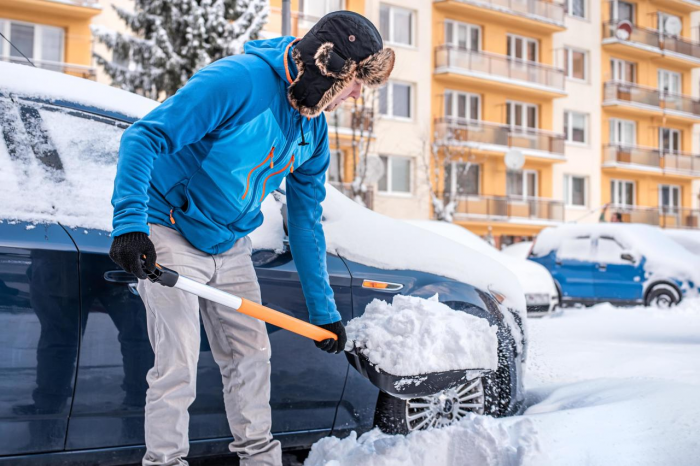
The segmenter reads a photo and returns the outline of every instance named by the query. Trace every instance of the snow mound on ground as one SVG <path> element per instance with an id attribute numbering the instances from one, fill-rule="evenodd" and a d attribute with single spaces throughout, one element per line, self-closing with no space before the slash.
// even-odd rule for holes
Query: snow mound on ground
<path id="1" fill-rule="evenodd" d="M 496 370 L 498 365 L 498 350 L 497 327 L 489 325 L 487 320 L 460 311 L 456 311 L 439 302 L 437 294 L 429 299 L 396 295 L 391 304 L 376 298 L 367 306 L 363 315 L 353 319 L 345 326 L 348 338 L 347 350 L 352 349 L 353 344 L 374 364 L 384 371 L 397 376 L 409 376 L 444 371 L 466 369 L 485 369 Z"/>
<path id="2" fill-rule="evenodd" d="M 89 107 L 120 113 L 126 116 L 134 118 L 141 118 L 157 106 L 158 102 L 111 86 L 53 71 L 35 68 L 29 66 L 4 62 L 0 62 L 0 92 L 6 92 L 33 98 L 51 101 L 59 100 L 73 102 Z"/>
<path id="3" fill-rule="evenodd" d="M 633 256 L 646 258 L 645 269 L 648 275 L 647 279 L 658 278 L 673 278 L 693 282 L 694 286 L 700 285 L 700 269 L 697 265 L 698 256 L 691 255 L 688 250 L 668 237 L 660 228 L 641 224 L 603 223 L 599 224 L 574 224 L 545 228 L 538 236 L 533 249 L 534 256 L 544 256 L 559 248 L 563 240 L 587 236 L 593 239 L 606 236 L 612 237 L 619 241 Z M 620 257 L 610 257 L 610 263 L 621 263 Z M 581 253 L 587 256 L 588 252 Z"/>
<path id="4" fill-rule="evenodd" d="M 523 464 L 527 463 L 536 456 L 543 456 L 537 443 L 536 432 L 533 423 L 528 420 L 506 423 L 485 416 L 466 416 L 461 422 L 447 428 L 413 432 L 405 436 L 400 435 L 392 436 L 375 429 L 359 437 L 354 431 L 347 438 L 341 439 L 330 437 L 317 442 L 312 448 L 304 466 L 437 466 L 460 465 L 497 466 Z"/>

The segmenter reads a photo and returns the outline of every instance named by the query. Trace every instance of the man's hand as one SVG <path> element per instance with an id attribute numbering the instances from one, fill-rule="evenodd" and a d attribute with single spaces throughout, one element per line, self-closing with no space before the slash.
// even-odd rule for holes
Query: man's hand
<path id="1" fill-rule="evenodd" d="M 344 326 L 341 321 L 320 325 L 318 326 L 338 335 L 337 340 L 331 339 L 327 339 L 319 342 L 315 342 L 315 345 L 322 350 L 331 353 L 340 353 L 344 350 L 347 338 Z"/>
<path id="2" fill-rule="evenodd" d="M 109 255 L 112 260 L 124 270 L 135 275 L 138 279 L 148 279 L 143 269 L 141 259 L 145 254 L 145 268 L 150 272 L 155 271 L 156 257 L 156 252 L 153 244 L 146 233 L 139 232 L 130 232 L 114 238 L 111 247 Z"/>

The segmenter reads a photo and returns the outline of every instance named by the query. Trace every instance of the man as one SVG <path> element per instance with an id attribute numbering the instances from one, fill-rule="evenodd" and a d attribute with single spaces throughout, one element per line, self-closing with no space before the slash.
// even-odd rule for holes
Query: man
<path id="1" fill-rule="evenodd" d="M 327 275 L 325 240 L 321 224 L 325 176 L 330 160 L 327 123 L 321 112 L 333 109 L 349 97 L 359 97 L 362 85 L 377 86 L 384 84 L 393 68 L 394 52 L 384 47 L 377 29 L 363 16 L 345 11 L 326 15 L 301 40 L 288 37 L 246 43 L 245 55 L 224 58 L 198 71 L 183 88 L 123 134 L 112 202 L 114 207 L 112 260 L 141 279 L 137 288 L 146 306 L 149 338 L 155 354 L 154 367 L 149 371 L 145 413 L 146 452 L 143 465 L 184 465 L 188 449 L 188 408 L 195 399 L 195 380 L 200 341 L 199 310 L 215 360 L 221 369 L 227 418 L 234 438 L 229 449 L 239 454 L 243 465 L 281 465 L 281 447 L 271 436 L 269 344 L 265 323 L 175 289 L 148 283 L 140 262 L 145 254 L 145 268 L 153 271 L 156 261 L 193 279 L 260 303 L 260 291 L 251 259 L 251 240 L 246 236 L 263 222 L 260 205 L 286 179 L 289 242 L 305 296 L 311 322 L 335 333 L 339 339 L 316 343 L 323 351 L 342 353 L 346 338 Z"/>

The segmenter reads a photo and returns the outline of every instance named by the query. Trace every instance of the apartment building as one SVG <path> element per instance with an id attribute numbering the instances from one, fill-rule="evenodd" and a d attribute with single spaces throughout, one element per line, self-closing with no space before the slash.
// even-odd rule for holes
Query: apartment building
<path id="1" fill-rule="evenodd" d="M 434 136 L 435 169 L 438 173 L 437 191 L 446 203 L 455 205 L 453 221 L 480 235 L 490 235 L 499 246 L 536 235 L 543 227 L 565 221 L 565 207 L 561 197 L 555 197 L 553 179 L 555 168 L 567 160 L 565 136 L 555 124 L 554 102 L 567 95 L 565 69 L 555 66 L 554 34 L 565 30 L 565 11 L 562 5 L 540 0 L 434 0 L 433 5 L 433 80 L 431 93 Z"/>
<path id="2" fill-rule="evenodd" d="M 0 32 L 11 41 L 14 46 L 0 38 L 0 60 L 26 64 L 25 54 L 37 67 L 49 69 L 91 79 L 95 79 L 95 70 L 91 65 L 91 54 L 92 38 L 90 28 L 91 19 L 101 12 L 98 0 L 3 0 L 0 4 Z"/>

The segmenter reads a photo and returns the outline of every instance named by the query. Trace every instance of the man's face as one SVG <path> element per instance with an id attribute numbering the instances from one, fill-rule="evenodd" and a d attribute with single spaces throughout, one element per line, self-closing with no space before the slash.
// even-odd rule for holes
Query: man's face
<path id="1" fill-rule="evenodd" d="M 333 100 L 329 103 L 325 110 L 328 111 L 332 111 L 336 109 L 339 105 L 350 97 L 356 99 L 361 96 L 362 87 L 362 83 L 355 78 L 352 85 L 347 87 L 346 89 Z"/>

